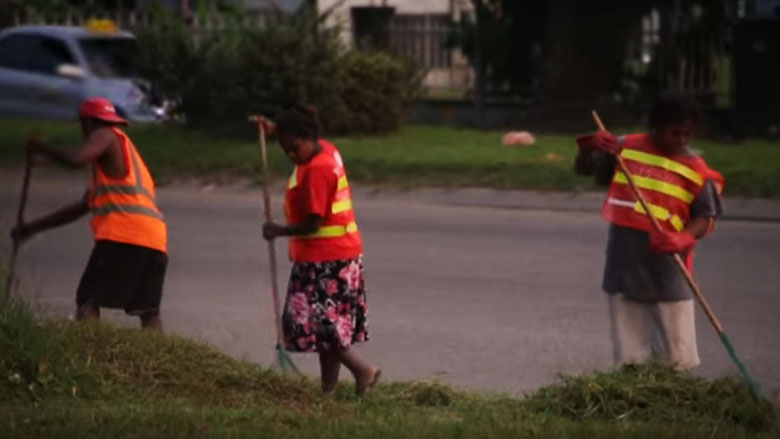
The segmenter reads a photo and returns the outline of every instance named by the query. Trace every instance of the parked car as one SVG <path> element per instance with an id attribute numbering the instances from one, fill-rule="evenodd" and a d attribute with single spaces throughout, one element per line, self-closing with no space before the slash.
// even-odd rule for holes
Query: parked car
<path id="1" fill-rule="evenodd" d="M 80 102 L 89 97 L 102 96 L 112 101 L 120 115 L 133 121 L 155 121 L 167 117 L 164 102 L 152 95 L 148 82 L 138 77 L 135 65 L 139 48 L 133 35 L 118 29 L 109 22 L 102 21 L 86 27 L 58 26 L 22 26 L 10 28 L 0 32 L 0 114 L 59 119 L 73 119 L 77 117 L 77 109 Z"/>

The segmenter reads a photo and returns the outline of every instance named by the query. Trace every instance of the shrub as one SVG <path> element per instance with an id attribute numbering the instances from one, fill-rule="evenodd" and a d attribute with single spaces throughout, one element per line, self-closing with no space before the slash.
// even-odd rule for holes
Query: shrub
<path id="1" fill-rule="evenodd" d="M 329 126 L 334 130 L 344 132 L 379 133 L 395 130 L 419 94 L 422 84 L 422 76 L 420 70 L 410 63 L 383 52 L 353 51 L 342 57 L 343 79 L 340 85 L 340 96 L 348 114 L 335 118 Z"/>
<path id="2" fill-rule="evenodd" d="M 177 101 L 177 107 L 189 124 L 206 128 L 244 126 L 247 115 L 254 113 L 273 114 L 285 105 L 296 102 L 308 102 L 318 107 L 326 130 L 331 134 L 388 132 L 398 126 L 421 86 L 419 71 L 404 61 L 382 53 L 344 51 L 334 30 L 313 31 L 317 27 L 311 18 L 298 16 L 278 19 L 261 27 L 248 27 L 237 24 L 220 31 L 196 33 L 178 23 L 136 31 L 142 49 L 141 70 L 163 94 Z"/>

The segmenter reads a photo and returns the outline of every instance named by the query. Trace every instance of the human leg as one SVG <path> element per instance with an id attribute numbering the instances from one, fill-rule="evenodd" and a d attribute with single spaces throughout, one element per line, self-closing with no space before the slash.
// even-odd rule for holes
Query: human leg
<path id="1" fill-rule="evenodd" d="M 613 348 L 613 357 L 615 365 L 632 364 L 641 364 L 651 360 L 653 356 L 652 345 L 652 327 L 649 308 L 652 304 L 634 301 L 626 298 L 623 294 L 609 294 L 610 325 Z"/>
<path id="2" fill-rule="evenodd" d="M 97 306 L 89 304 L 85 304 L 77 307 L 76 316 L 76 321 L 89 320 L 100 320 L 100 310 Z"/>
<path id="3" fill-rule="evenodd" d="M 340 375 L 341 362 L 338 353 L 331 350 L 330 351 L 320 352 L 319 354 L 319 358 L 321 374 L 321 379 L 322 391 L 325 393 L 330 393 L 334 391 L 338 385 L 339 373 Z"/>
<path id="4" fill-rule="evenodd" d="M 353 351 L 349 349 L 334 349 L 339 359 L 340 363 L 349 369 L 355 379 L 356 389 L 356 393 L 360 396 L 371 390 L 378 380 L 382 372 L 378 367 L 367 362 Z"/>
<path id="5" fill-rule="evenodd" d="M 695 309 L 693 300 L 683 300 L 679 301 L 659 302 L 654 313 L 654 320 L 657 327 L 657 342 L 658 358 L 664 363 L 678 370 L 690 370 L 701 363 L 698 355 L 695 324 Z"/>
<path id="6" fill-rule="evenodd" d="M 100 318 L 100 312 L 99 308 L 94 302 L 94 297 L 106 280 L 106 275 L 104 271 L 105 261 L 105 247 L 97 242 L 92 251 L 77 288 L 76 297 L 76 321 L 89 320 L 96 320 Z"/>
<path id="7" fill-rule="evenodd" d="M 138 273 L 137 287 L 125 307 L 126 314 L 140 316 L 141 328 L 162 331 L 162 322 L 160 316 L 160 307 L 168 259 L 165 253 L 158 251 L 139 247 L 135 252 L 135 263 L 144 266 L 143 270 Z"/>

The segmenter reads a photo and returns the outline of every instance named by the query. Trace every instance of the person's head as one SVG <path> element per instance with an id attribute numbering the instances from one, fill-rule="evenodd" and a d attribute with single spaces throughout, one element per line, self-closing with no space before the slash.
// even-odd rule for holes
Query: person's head
<path id="1" fill-rule="evenodd" d="M 92 132 L 99 128 L 118 125 L 126 125 L 127 121 L 118 115 L 114 106 L 108 99 L 100 97 L 94 97 L 86 100 L 79 106 L 79 117 L 82 129 L 82 132 L 85 137 L 89 136 Z"/>
<path id="2" fill-rule="evenodd" d="M 678 153 L 684 151 L 699 124 L 701 116 L 698 104 L 688 96 L 678 93 L 667 93 L 654 103 L 649 112 L 648 121 L 650 132 L 657 147 L 668 153 Z"/>
<path id="3" fill-rule="evenodd" d="M 320 135 L 320 124 L 315 107 L 309 106 L 295 105 L 287 108 L 283 111 L 275 118 L 276 130 L 279 142 L 283 150 L 290 160 L 297 164 L 307 163 L 317 152 L 317 141 Z"/>

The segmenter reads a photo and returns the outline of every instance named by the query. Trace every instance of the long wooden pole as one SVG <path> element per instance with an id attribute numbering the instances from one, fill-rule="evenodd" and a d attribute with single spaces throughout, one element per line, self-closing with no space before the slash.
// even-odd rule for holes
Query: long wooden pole
<path id="1" fill-rule="evenodd" d="M 17 209 L 16 218 L 16 226 L 21 227 L 24 223 L 24 212 L 27 204 L 28 192 L 31 176 L 31 158 L 28 153 L 25 158 L 25 165 L 22 185 L 21 187 L 19 204 Z M 21 245 L 21 241 L 14 240 L 12 244 L 12 248 L 8 263 L 6 278 L 5 292 L 10 295 L 15 286 L 16 268 L 16 260 L 19 249 Z"/>
<path id="2" fill-rule="evenodd" d="M 279 347 L 284 347 L 283 331 L 280 313 L 280 304 L 278 287 L 277 268 L 277 264 L 274 240 L 268 240 L 268 252 L 269 256 L 272 294 L 276 329 L 277 341 Z M 263 184 L 262 188 L 265 220 L 268 224 L 272 221 L 271 204 L 271 197 L 269 185 L 269 177 L 266 142 L 264 129 L 261 123 L 258 123 L 259 139 L 259 147 L 261 155 L 263 176 Z"/>
<path id="3" fill-rule="evenodd" d="M 679 254 L 675 253 L 673 255 L 676 264 L 684 276 L 695 297 L 724 344 L 730 356 L 744 377 L 752 393 L 757 396 L 758 394 L 758 386 L 743 364 L 739 359 L 724 330 L 723 326 L 712 310 L 704 295 Z M 636 199 L 642 207 L 657 233 L 662 233 L 663 230 L 658 221 L 652 213 L 644 197 L 640 191 L 632 175 L 629 171 L 622 156 L 619 154 L 615 154 L 619 170 L 625 174 L 629 185 Z M 600 131 L 607 131 L 596 111 L 592 111 L 593 118 L 597 126 Z"/>

